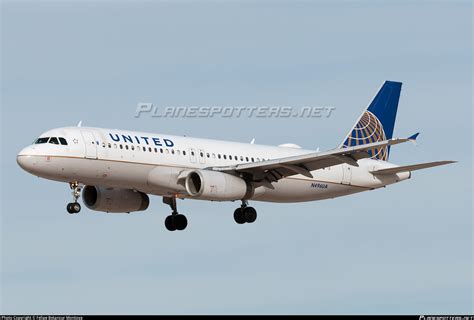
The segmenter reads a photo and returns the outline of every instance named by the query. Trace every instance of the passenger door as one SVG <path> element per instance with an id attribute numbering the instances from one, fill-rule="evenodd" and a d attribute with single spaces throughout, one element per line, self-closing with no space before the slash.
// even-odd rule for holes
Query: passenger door
<path id="1" fill-rule="evenodd" d="M 85 146 L 85 158 L 96 159 L 97 159 L 97 142 L 93 133 L 94 132 L 88 131 L 81 131 L 81 135 L 82 135 Z"/>
<path id="2" fill-rule="evenodd" d="M 349 185 L 351 184 L 352 170 L 350 165 L 344 164 L 342 166 L 343 171 L 342 184 Z"/>

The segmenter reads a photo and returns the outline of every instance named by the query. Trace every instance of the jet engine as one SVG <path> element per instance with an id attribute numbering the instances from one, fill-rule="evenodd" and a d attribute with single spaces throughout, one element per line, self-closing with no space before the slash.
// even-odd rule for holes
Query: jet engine
<path id="1" fill-rule="evenodd" d="M 208 170 L 193 170 L 188 173 L 185 180 L 185 184 L 186 192 L 191 196 L 196 198 L 205 200 L 226 201 L 246 199 L 251 198 L 254 192 L 254 189 L 252 185 L 241 178 L 233 175 L 221 172 Z"/>
<path id="2" fill-rule="evenodd" d="M 83 201 L 86 206 L 91 210 L 116 213 L 128 213 L 136 211 L 142 211 L 147 209 L 149 205 L 149 198 L 147 194 L 130 189 L 112 188 L 105 188 L 94 186 L 85 186 L 82 193 Z"/>

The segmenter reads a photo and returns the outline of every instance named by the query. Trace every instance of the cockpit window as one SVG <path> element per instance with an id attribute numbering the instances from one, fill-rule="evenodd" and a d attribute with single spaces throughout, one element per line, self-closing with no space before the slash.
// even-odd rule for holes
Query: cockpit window
<path id="1" fill-rule="evenodd" d="M 47 143 L 59 145 L 59 144 L 64 145 L 68 145 L 67 141 L 65 138 L 61 137 L 57 138 L 58 137 L 40 137 L 42 138 L 38 138 L 34 143 L 35 144 L 42 144 Z"/>
<path id="2" fill-rule="evenodd" d="M 49 138 L 50 137 L 41 137 L 43 138 L 38 138 L 35 143 L 36 144 L 43 144 L 48 142 Z"/>

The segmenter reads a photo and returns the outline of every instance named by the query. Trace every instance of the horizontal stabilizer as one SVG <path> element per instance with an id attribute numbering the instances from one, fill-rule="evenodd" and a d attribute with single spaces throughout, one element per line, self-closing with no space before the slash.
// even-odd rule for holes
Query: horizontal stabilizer
<path id="1" fill-rule="evenodd" d="M 413 171 L 427 168 L 439 166 L 454 163 L 457 161 L 438 161 L 436 162 L 424 163 L 412 165 L 402 166 L 390 168 L 371 171 L 372 174 L 379 175 L 389 175 L 398 173 L 403 172 Z"/>

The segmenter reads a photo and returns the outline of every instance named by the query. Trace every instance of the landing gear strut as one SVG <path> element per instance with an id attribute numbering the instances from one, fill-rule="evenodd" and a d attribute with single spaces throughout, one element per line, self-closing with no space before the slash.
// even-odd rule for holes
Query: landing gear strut
<path id="1" fill-rule="evenodd" d="M 186 216 L 183 215 L 178 213 L 177 210 L 176 201 L 176 197 L 163 197 L 163 202 L 167 204 L 171 207 L 172 211 L 171 215 L 167 216 L 165 220 L 165 227 L 170 231 L 181 230 L 179 231 L 184 230 L 187 226 L 187 220 Z"/>
<path id="2" fill-rule="evenodd" d="M 256 220 L 257 216 L 257 212 L 256 211 L 253 207 L 249 207 L 247 202 L 246 200 L 242 200 L 242 204 L 240 208 L 237 208 L 234 212 L 234 219 L 236 223 L 241 224 L 248 223 L 252 223 Z"/>
<path id="3" fill-rule="evenodd" d="M 69 214 L 76 214 L 80 212 L 81 208 L 80 204 L 77 201 L 80 196 L 80 195 L 82 188 L 77 182 L 72 182 L 70 183 L 69 184 L 72 191 L 73 201 L 73 202 L 67 204 L 67 210 Z"/>

